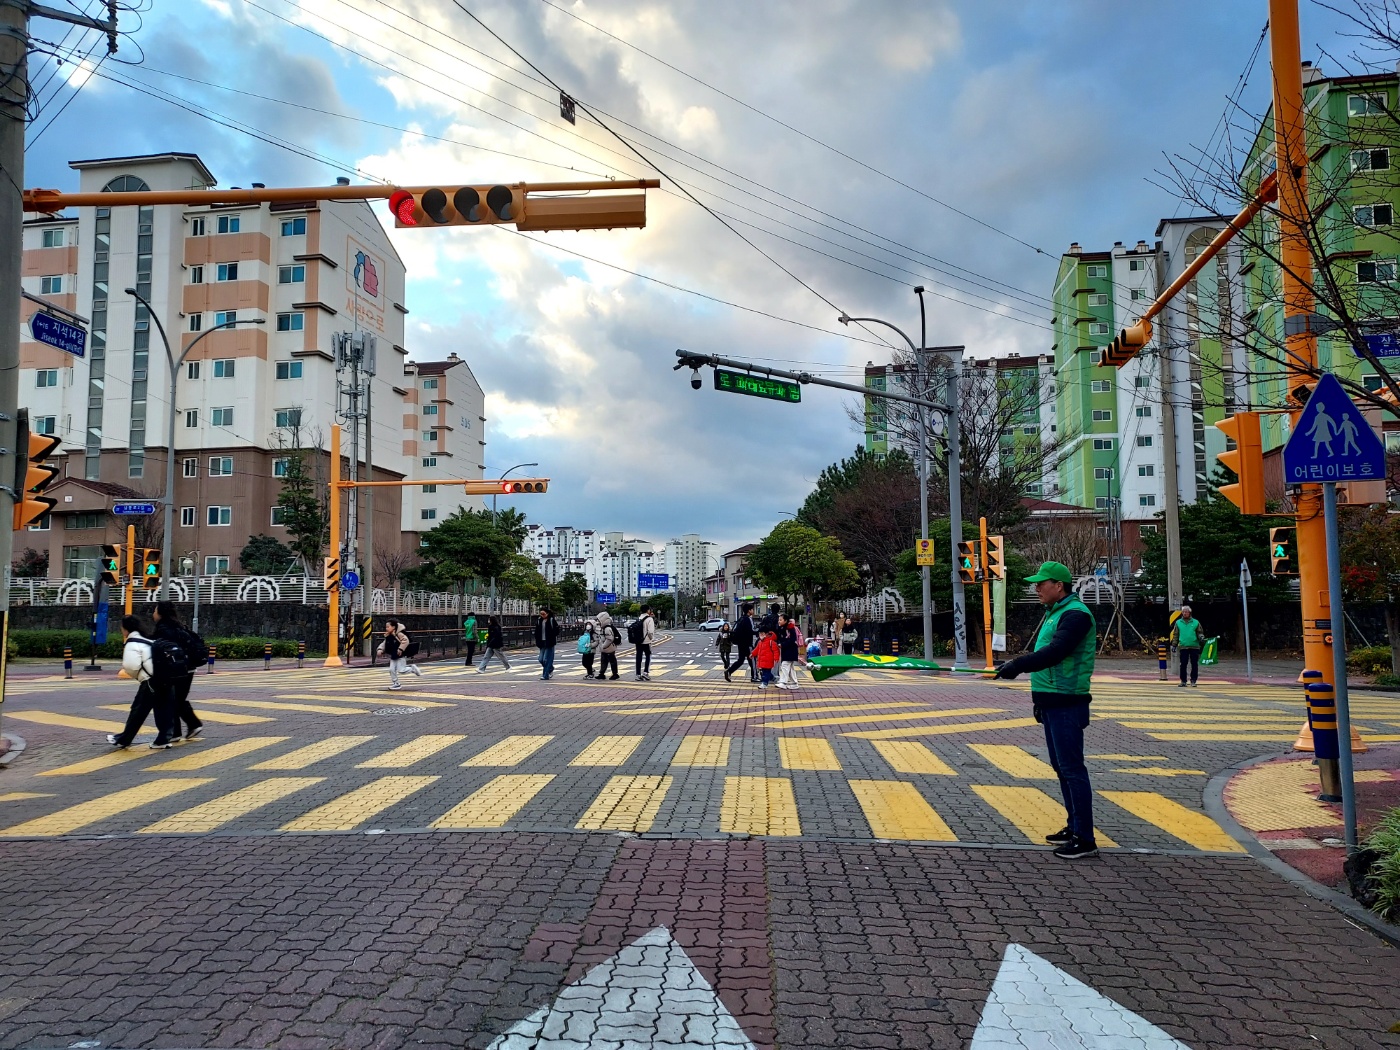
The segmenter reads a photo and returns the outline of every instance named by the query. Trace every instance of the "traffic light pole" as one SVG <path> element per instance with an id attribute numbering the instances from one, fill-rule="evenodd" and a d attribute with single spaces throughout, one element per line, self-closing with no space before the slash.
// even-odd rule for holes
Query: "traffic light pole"
<path id="1" fill-rule="evenodd" d="M 135 527 L 132 523 L 127 526 L 126 543 L 127 578 L 124 590 L 124 616 L 132 616 L 135 584 L 137 579 L 135 568 Z"/>
<path id="2" fill-rule="evenodd" d="M 988 555 L 988 535 L 986 518 L 982 516 L 979 520 L 980 546 L 980 558 L 982 573 L 982 584 L 985 668 L 993 671 L 992 640 L 993 632 L 991 594 L 991 576 Z"/>
<path id="3" fill-rule="evenodd" d="M 331 426 L 331 440 L 329 474 L 329 543 L 332 557 L 340 559 L 340 491 L 342 484 L 340 476 L 341 429 L 339 423 Z M 338 578 L 333 588 L 328 589 L 328 653 L 323 667 L 340 667 L 344 664 L 339 653 L 340 589 Z"/>

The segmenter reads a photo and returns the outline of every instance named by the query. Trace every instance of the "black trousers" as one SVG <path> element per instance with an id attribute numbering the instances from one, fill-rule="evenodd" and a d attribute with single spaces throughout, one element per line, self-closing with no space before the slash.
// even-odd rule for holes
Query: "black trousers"
<path id="1" fill-rule="evenodd" d="M 202 725 L 201 721 L 196 715 L 188 699 L 193 679 L 193 673 L 177 680 L 171 687 L 172 729 L 174 735 L 179 736 L 181 722 L 189 732 Z"/>
<path id="2" fill-rule="evenodd" d="M 601 659 L 600 668 L 597 675 L 598 678 L 608 677 L 608 670 L 611 666 L 611 677 L 615 678 L 619 677 L 618 663 L 616 651 L 606 651 L 601 653 Z"/>
<path id="3" fill-rule="evenodd" d="M 472 666 L 477 642 L 475 635 L 466 638 L 466 657 L 465 666 Z"/>
<path id="4" fill-rule="evenodd" d="M 593 666 L 596 655 L 592 652 L 581 654 L 581 662 L 588 676 L 593 676 Z"/>
<path id="5" fill-rule="evenodd" d="M 742 643 L 737 643 L 738 656 L 735 661 L 726 667 L 726 673 L 730 674 L 749 661 L 751 651 L 751 647 Z"/>
<path id="6" fill-rule="evenodd" d="M 169 687 L 148 682 L 141 683 L 133 700 L 124 729 L 117 737 L 116 743 L 121 746 L 129 746 L 141 730 L 148 716 L 153 713 L 157 731 L 157 742 L 164 743 L 171 741 L 179 730 L 174 722 Z"/>
<path id="7" fill-rule="evenodd" d="M 644 643 L 637 643 L 635 651 L 635 658 L 636 674 L 641 675 L 645 673 L 649 673 L 651 654 L 651 645 Z"/>
<path id="8" fill-rule="evenodd" d="M 1197 647 L 1183 647 L 1178 650 L 1179 655 L 1180 681 L 1185 684 L 1188 680 L 1188 662 L 1189 664 L 1189 681 L 1193 683 L 1197 681 L 1199 661 L 1201 650 Z"/>

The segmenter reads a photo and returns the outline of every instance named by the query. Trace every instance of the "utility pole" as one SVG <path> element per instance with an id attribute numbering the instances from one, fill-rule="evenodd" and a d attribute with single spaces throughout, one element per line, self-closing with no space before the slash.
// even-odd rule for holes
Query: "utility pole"
<path id="1" fill-rule="evenodd" d="M 966 609 L 964 585 L 952 554 L 958 550 L 962 540 L 962 518 L 960 440 L 960 382 L 961 348 L 956 348 L 954 357 L 950 361 L 946 390 L 950 527 L 950 561 L 954 622 L 955 668 L 967 668 Z"/>
<path id="2" fill-rule="evenodd" d="M 919 474 L 921 527 L 920 538 L 929 540 L 928 491 L 929 456 L 928 451 L 928 414 L 923 406 L 918 406 L 919 426 Z M 931 566 L 921 565 L 920 570 L 921 580 L 922 624 L 925 660 L 933 661 Z M 926 319 L 923 286 L 915 286 L 914 291 L 919 300 L 921 324 L 920 348 L 915 355 L 918 380 L 918 392 L 920 397 L 928 397 L 926 369 Z"/>
<path id="3" fill-rule="evenodd" d="M 364 505 L 365 525 L 364 531 L 366 552 L 361 575 L 361 590 L 363 594 L 363 613 L 367 616 L 372 616 L 373 590 L 374 542 L 373 519 L 373 486 L 365 489 Z M 374 354 L 371 352 L 369 378 L 366 383 L 364 408 L 365 414 L 365 440 L 366 480 L 374 481 L 373 466 L 372 393 L 374 370 Z"/>
<path id="4" fill-rule="evenodd" d="M 1180 545 L 1178 457 L 1174 395 L 1174 380 L 1171 347 L 1173 340 L 1171 331 L 1165 330 L 1159 345 L 1161 364 L 1161 388 L 1160 409 L 1163 421 L 1164 517 L 1168 585 L 1167 605 L 1168 611 L 1179 609 L 1184 601 Z"/>

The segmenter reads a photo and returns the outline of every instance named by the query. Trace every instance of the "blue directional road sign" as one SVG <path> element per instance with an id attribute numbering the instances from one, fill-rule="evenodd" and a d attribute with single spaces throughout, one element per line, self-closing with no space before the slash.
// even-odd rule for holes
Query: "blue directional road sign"
<path id="1" fill-rule="evenodd" d="M 1384 445 L 1334 375 L 1327 373 L 1317 383 L 1284 449 L 1284 470 L 1286 483 L 1291 484 L 1385 479 L 1386 475 Z"/>
<path id="2" fill-rule="evenodd" d="M 86 330 L 42 312 L 33 315 L 30 319 L 30 330 L 35 340 L 41 342 L 78 357 L 85 357 Z"/>
<path id="3" fill-rule="evenodd" d="M 1393 333 L 1382 333 L 1364 336 L 1367 347 L 1375 357 L 1400 357 L 1400 335 Z M 1354 346 L 1352 351 L 1356 352 Z M 1358 357 L 1362 356 L 1357 352 Z"/>
<path id="4" fill-rule="evenodd" d="M 358 588 L 360 584 L 360 579 L 358 575 L 354 570 L 344 572 L 341 578 L 341 584 L 342 588 L 348 591 L 352 591 Z"/>
<path id="5" fill-rule="evenodd" d="M 156 512 L 157 507 L 155 503 L 147 502 L 135 503 L 131 502 L 115 503 L 111 513 L 120 516 L 136 516 L 151 515 Z"/>
<path id="6" fill-rule="evenodd" d="M 609 605 L 617 603 L 618 597 L 616 593 L 599 591 L 596 594 L 596 601 L 600 604 Z"/>
<path id="7" fill-rule="evenodd" d="M 669 589 L 669 574 L 663 573 L 638 573 L 638 586 L 639 590 L 663 591 Z"/>

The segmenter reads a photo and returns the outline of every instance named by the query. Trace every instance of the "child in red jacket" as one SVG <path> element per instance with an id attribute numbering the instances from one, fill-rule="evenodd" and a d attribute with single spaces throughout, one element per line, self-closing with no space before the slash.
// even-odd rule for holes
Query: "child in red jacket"
<path id="1" fill-rule="evenodd" d="M 780 649 L 772 631 L 764 631 L 759 642 L 755 648 L 753 655 L 761 677 L 760 688 L 765 690 L 773 680 L 773 667 L 778 663 L 780 655 Z"/>

